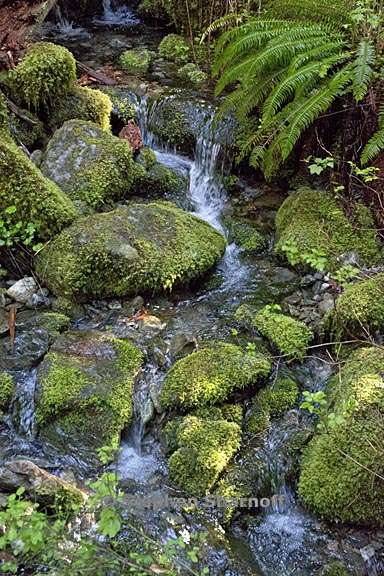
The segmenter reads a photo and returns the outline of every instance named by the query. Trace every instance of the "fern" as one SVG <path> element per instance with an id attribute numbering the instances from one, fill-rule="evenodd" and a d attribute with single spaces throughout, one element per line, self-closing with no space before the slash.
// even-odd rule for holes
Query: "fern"
<path id="1" fill-rule="evenodd" d="M 268 179 L 289 156 L 303 133 L 342 96 L 351 91 L 357 103 L 363 99 L 373 79 L 376 62 L 376 51 L 374 42 L 366 34 L 353 46 L 357 26 L 351 24 L 350 13 L 354 3 L 349 0 L 334 0 L 331 7 L 328 0 L 271 0 L 263 17 L 251 18 L 236 28 L 225 32 L 218 41 L 213 71 L 219 77 L 216 87 L 217 96 L 227 89 L 233 90 L 225 99 L 222 110 L 234 110 L 242 122 L 259 111 L 259 122 L 247 139 L 240 142 L 241 149 L 240 156 L 249 155 L 251 165 L 261 168 Z M 384 120 L 378 132 L 368 144 L 363 159 L 369 158 L 384 146 Z"/>
<path id="2" fill-rule="evenodd" d="M 362 165 L 366 165 L 377 157 L 380 152 L 384 150 L 384 105 L 380 108 L 379 117 L 379 125 L 378 129 L 368 142 L 364 148 L 360 159 Z"/>

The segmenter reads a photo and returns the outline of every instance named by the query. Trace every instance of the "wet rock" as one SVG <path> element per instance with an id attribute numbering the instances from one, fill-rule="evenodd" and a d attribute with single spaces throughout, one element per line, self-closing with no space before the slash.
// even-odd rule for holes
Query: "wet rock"
<path id="1" fill-rule="evenodd" d="M 331 294 L 325 294 L 319 304 L 318 309 L 320 315 L 323 316 L 332 310 L 335 306 L 335 299 L 333 295 Z"/>
<path id="2" fill-rule="evenodd" d="M 13 492 L 21 487 L 25 489 L 27 497 L 45 506 L 51 506 L 56 503 L 60 503 L 69 510 L 73 507 L 80 506 L 85 503 L 87 496 L 85 493 L 66 481 L 53 475 L 42 469 L 32 462 L 28 460 L 14 460 L 4 464 L 0 469 L 0 489 Z"/>
<path id="3" fill-rule="evenodd" d="M 38 289 L 38 285 L 33 277 L 26 277 L 14 283 L 7 291 L 7 295 L 17 302 L 21 303 L 25 303 L 36 293 Z"/>

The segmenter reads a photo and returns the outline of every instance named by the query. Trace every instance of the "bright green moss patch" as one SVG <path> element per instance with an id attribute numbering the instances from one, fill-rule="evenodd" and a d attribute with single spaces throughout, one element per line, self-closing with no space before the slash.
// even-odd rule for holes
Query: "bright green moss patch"
<path id="1" fill-rule="evenodd" d="M 81 206 L 85 204 L 86 207 L 99 208 L 104 204 L 120 198 L 129 193 L 136 177 L 136 165 L 132 158 L 132 151 L 127 141 L 107 133 L 94 123 L 77 120 L 72 120 L 65 123 L 60 129 L 56 131 L 48 146 L 41 165 L 42 172 L 54 181 L 75 201 Z"/>
<path id="2" fill-rule="evenodd" d="M 112 102 L 108 95 L 98 90 L 79 86 L 74 86 L 68 94 L 57 102 L 50 116 L 49 121 L 51 127 L 58 128 L 63 125 L 67 120 L 78 119 L 95 123 L 102 129 L 106 131 L 110 131 L 110 118 L 112 110 Z"/>
<path id="3" fill-rule="evenodd" d="M 261 310 L 254 318 L 252 322 L 262 335 L 275 344 L 281 354 L 298 359 L 302 359 L 310 342 L 314 336 L 304 323 L 281 313 L 278 306 L 272 306 L 268 305 Z"/>
<path id="4" fill-rule="evenodd" d="M 7 408 L 10 403 L 12 399 L 14 387 L 13 382 L 12 376 L 5 372 L 0 372 L 0 410 Z"/>
<path id="5" fill-rule="evenodd" d="M 86 441 L 90 438 L 100 445 L 114 443 L 123 427 L 130 421 L 132 413 L 132 395 L 134 380 L 143 360 L 139 350 L 129 342 L 117 339 L 108 334 L 95 332 L 77 333 L 69 332 L 57 340 L 39 368 L 38 379 L 38 398 L 36 410 L 36 416 L 41 429 L 54 422 L 69 434 L 77 434 L 80 440 L 83 434 Z M 99 429 L 100 437 L 94 438 L 96 429 Z"/>
<path id="6" fill-rule="evenodd" d="M 174 34 L 169 34 L 162 40 L 159 46 L 159 55 L 164 58 L 180 64 L 181 63 L 187 63 L 190 57 L 191 49 L 189 44 L 186 39 L 181 36 Z"/>
<path id="7" fill-rule="evenodd" d="M 266 246 L 266 238 L 258 231 L 256 227 L 247 221 L 233 220 L 229 221 L 230 232 L 236 244 L 242 248 L 246 253 L 256 253 L 262 251 Z"/>
<path id="8" fill-rule="evenodd" d="M 143 147 L 140 151 L 137 157 L 136 161 L 140 164 L 147 170 L 151 169 L 152 168 L 156 165 L 157 161 L 156 155 L 154 151 L 150 148 L 146 147 Z"/>
<path id="9" fill-rule="evenodd" d="M 112 103 L 112 115 L 125 125 L 131 120 L 136 120 L 136 109 L 130 94 L 123 90 L 119 90 L 118 88 L 107 86 L 109 87 L 102 87 L 101 89 L 103 93 L 107 95 L 110 99 Z"/>
<path id="10" fill-rule="evenodd" d="M 381 457 L 384 428 L 384 390 L 383 383 L 384 361 L 384 351 L 379 348 L 362 348 L 352 353 L 345 365 L 331 383 L 329 393 L 329 414 L 339 416 L 339 422 L 329 426 L 326 431 L 316 434 L 304 452 L 298 493 L 306 505 L 316 513 L 328 519 L 360 524 L 384 526 L 384 461 Z"/>
<path id="11" fill-rule="evenodd" d="M 197 86 L 206 83 L 208 79 L 208 75 L 203 71 L 194 63 L 187 63 L 179 69 L 178 73 L 181 78 L 187 80 L 193 84 Z"/>
<path id="12" fill-rule="evenodd" d="M 202 496 L 208 493 L 218 479 L 221 473 L 239 448 L 241 439 L 241 428 L 235 423 L 222 420 L 206 420 L 192 416 L 188 416 L 183 419 L 177 429 L 177 436 L 176 443 L 178 448 L 169 459 L 169 470 L 171 479 L 188 493 L 194 496 Z"/>
<path id="13" fill-rule="evenodd" d="M 271 368 L 270 358 L 266 354 L 258 353 L 247 353 L 237 346 L 225 343 L 217 343 L 208 346 L 191 354 L 175 363 L 166 376 L 161 393 L 161 401 L 164 408 L 176 407 L 185 410 L 211 405 L 224 402 L 234 390 L 241 389 L 254 384 L 261 378 L 267 376 Z"/>
<path id="14" fill-rule="evenodd" d="M 126 51 L 122 53 L 119 59 L 120 66 L 127 72 L 131 74 L 144 74 L 148 71 L 153 57 L 152 52 L 145 48 L 134 48 Z"/>
<path id="15" fill-rule="evenodd" d="M 36 260 L 36 268 L 41 278 L 55 294 L 70 299 L 116 297 L 135 294 L 139 291 L 150 291 L 171 290 L 173 286 L 200 276 L 215 264 L 225 251 L 225 239 L 207 223 L 177 208 L 172 203 L 154 202 L 147 204 L 131 204 L 108 213 L 96 214 L 80 219 L 40 252 Z"/>
<path id="16" fill-rule="evenodd" d="M 176 192 L 182 190 L 185 185 L 183 178 L 173 170 L 160 163 L 157 162 L 141 173 L 138 172 L 135 182 L 135 192 L 146 197 L 153 195 L 158 196 L 163 196 L 169 193 Z M 148 153 L 146 160 L 150 161 Z"/>
<path id="17" fill-rule="evenodd" d="M 34 110 L 51 109 L 59 99 L 68 93 L 76 79 L 76 63 L 72 54 L 64 47 L 44 42 L 40 42 L 32 45 L 19 65 L 9 73 L 8 78 L 13 98 L 20 104 Z"/>
<path id="18" fill-rule="evenodd" d="M 327 269 L 331 270 L 339 268 L 338 258 L 348 252 L 355 252 L 365 265 L 371 265 L 376 264 L 382 256 L 372 216 L 369 209 L 361 204 L 357 204 L 355 208 L 355 222 L 351 222 L 346 216 L 338 202 L 328 192 L 302 187 L 287 198 L 279 210 L 276 219 L 276 226 L 278 241 L 276 245 L 276 252 L 285 255 L 292 265 L 308 262 L 308 258 L 320 254 Z"/>
<path id="19" fill-rule="evenodd" d="M 349 285 L 344 292 L 337 298 L 335 309 L 331 312 L 326 320 L 327 329 L 339 339 L 344 335 L 349 336 L 354 336 L 365 335 L 384 328 L 384 274 L 380 273 L 368 279 Z"/>
<path id="20" fill-rule="evenodd" d="M 248 432 L 252 434 L 256 434 L 268 428 L 270 423 L 271 418 L 282 416 L 288 410 L 293 407 L 297 400 L 299 391 L 297 383 L 288 378 L 279 378 L 272 386 L 262 389 L 256 396 L 253 402 L 250 413 L 247 419 L 246 427 Z"/>
<path id="21" fill-rule="evenodd" d="M 49 239 L 71 223 L 77 217 L 77 212 L 71 200 L 59 188 L 55 183 L 44 177 L 40 171 L 14 143 L 1 139 L 0 144 L 0 212 L 11 206 L 15 206 L 16 210 L 14 214 L 15 222 L 33 223 L 36 228 L 38 237 L 44 240 Z"/>

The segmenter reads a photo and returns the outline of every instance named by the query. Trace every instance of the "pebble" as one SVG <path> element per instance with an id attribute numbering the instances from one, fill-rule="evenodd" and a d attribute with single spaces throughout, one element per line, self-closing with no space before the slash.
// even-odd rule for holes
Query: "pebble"
<path id="1" fill-rule="evenodd" d="M 25 304 L 32 296 L 38 290 L 38 286 L 36 282 L 33 277 L 26 277 L 14 283 L 7 291 L 7 295 L 17 302 Z"/>

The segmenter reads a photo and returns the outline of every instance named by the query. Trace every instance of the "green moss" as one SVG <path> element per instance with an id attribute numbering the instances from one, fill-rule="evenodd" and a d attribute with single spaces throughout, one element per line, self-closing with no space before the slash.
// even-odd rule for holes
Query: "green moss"
<path id="1" fill-rule="evenodd" d="M 0 212 L 11 206 L 16 206 L 15 222 L 34 223 L 39 239 L 49 239 L 73 221 L 77 217 L 77 212 L 71 200 L 51 181 L 44 177 L 40 171 L 13 142 L 1 140 L 0 145 Z"/>
<path id="2" fill-rule="evenodd" d="M 14 387 L 13 382 L 12 376 L 5 372 L 0 372 L 0 410 L 6 409 L 10 403 L 12 399 Z"/>
<path id="3" fill-rule="evenodd" d="M 187 63 L 179 69 L 178 73 L 181 78 L 187 80 L 193 84 L 198 86 L 207 82 L 209 76 L 203 71 L 194 63 Z"/>
<path id="4" fill-rule="evenodd" d="M 348 570 L 343 562 L 335 561 L 331 561 L 333 562 L 328 563 L 319 574 L 319 576 L 350 576 L 351 572 Z"/>
<path id="5" fill-rule="evenodd" d="M 156 20 L 162 20 L 166 18 L 166 13 L 163 1 L 161 0 L 142 0 L 138 7 L 138 13 L 145 18 L 148 18 Z"/>
<path id="6" fill-rule="evenodd" d="M 8 131 L 8 109 L 5 98 L 1 91 L 0 92 L 0 130 L 3 131 Z"/>
<path id="7" fill-rule="evenodd" d="M 319 515 L 329 519 L 368 525 L 384 526 L 384 462 L 380 455 L 382 451 L 382 440 L 384 432 L 384 389 L 383 385 L 384 359 L 384 351 L 379 348 L 362 348 L 352 353 L 345 365 L 331 383 L 329 389 L 329 413 L 332 417 L 332 424 L 321 433 L 317 433 L 305 450 L 303 455 L 299 485 L 299 494 L 306 505 Z M 334 416 L 339 417 L 336 424 Z"/>
<path id="8" fill-rule="evenodd" d="M 102 89 L 103 93 L 107 95 L 110 99 L 112 103 L 112 114 L 125 125 L 131 120 L 135 120 L 137 115 L 135 106 L 130 95 L 125 93 L 117 88 L 111 87 L 103 87 Z"/>
<path id="9" fill-rule="evenodd" d="M 266 354 L 258 353 L 253 354 L 245 352 L 235 345 L 224 343 L 216 343 L 199 350 L 180 360 L 172 367 L 165 378 L 161 394 L 161 402 L 164 408 L 177 407 L 186 410 L 224 402 L 234 390 L 241 389 L 254 384 L 262 377 L 267 376 L 271 368 L 270 358 Z"/>
<path id="10" fill-rule="evenodd" d="M 13 98 L 20 104 L 32 110 L 50 109 L 54 106 L 55 102 L 67 94 L 71 88 L 76 78 L 76 63 L 74 57 L 66 48 L 50 43 L 40 42 L 32 45 L 19 65 L 9 73 L 8 78 Z"/>
<path id="11" fill-rule="evenodd" d="M 314 250 L 319 251 L 324 255 L 326 268 L 330 270 L 336 269 L 342 265 L 337 261 L 341 255 L 351 251 L 356 252 L 363 262 L 368 265 L 373 265 L 380 260 L 381 254 L 376 231 L 370 209 L 358 203 L 355 209 L 355 223 L 350 222 L 336 200 L 328 192 L 302 187 L 287 198 L 279 210 L 276 219 L 276 227 L 278 239 L 276 246 L 276 251 L 281 254 L 285 254 L 290 262 L 294 264 L 305 262 L 305 255 L 311 254 Z"/>
<path id="12" fill-rule="evenodd" d="M 11 113 L 9 116 L 9 132 L 17 143 L 22 143 L 29 151 L 34 147 L 36 143 L 45 139 L 45 133 L 44 124 L 33 114 L 26 110 L 23 110 L 23 115 L 33 121 L 32 122 L 28 122 L 16 115 Z"/>
<path id="13" fill-rule="evenodd" d="M 159 55 L 163 58 L 170 60 L 177 63 L 187 63 L 190 57 L 191 53 L 191 49 L 189 44 L 186 39 L 181 36 L 174 34 L 169 34 L 162 40 L 159 46 Z"/>
<path id="14" fill-rule="evenodd" d="M 206 223 L 166 202 L 155 202 L 147 204 L 131 204 L 108 213 L 96 214 L 80 219 L 41 251 L 36 259 L 36 268 L 41 278 L 55 294 L 71 299 L 93 297 L 116 297 L 133 294 L 138 291 L 171 290 L 173 286 L 199 276 L 214 265 L 225 251 L 225 241 L 219 233 Z"/>
<path id="15" fill-rule="evenodd" d="M 137 162 L 141 164 L 146 170 L 148 170 L 152 168 L 156 165 L 157 161 L 156 155 L 154 151 L 150 148 L 146 147 L 143 147 L 140 151 L 137 157 Z"/>
<path id="16" fill-rule="evenodd" d="M 152 52 L 145 48 L 134 48 L 126 51 L 122 53 L 119 59 L 120 65 L 125 71 L 131 74 L 144 74 L 148 71 L 153 57 Z"/>
<path id="17" fill-rule="evenodd" d="M 194 411 L 192 415 L 202 419 L 217 420 L 224 420 L 235 423 L 241 426 L 243 418 L 243 406 L 236 404 L 224 404 L 220 406 L 205 406 Z"/>
<path id="18" fill-rule="evenodd" d="M 130 421 L 132 414 L 132 396 L 134 380 L 143 360 L 139 350 L 127 341 L 119 340 L 105 333 L 69 333 L 57 341 L 39 369 L 39 392 L 36 413 L 39 426 L 43 427 L 55 421 L 67 434 L 83 435 L 87 438 L 92 437 L 97 444 L 115 444 L 122 428 Z"/>
<path id="19" fill-rule="evenodd" d="M 253 401 L 250 414 L 247 419 L 247 431 L 252 434 L 256 434 L 268 428 L 270 424 L 270 419 L 281 416 L 288 410 L 293 407 L 297 400 L 299 391 L 297 383 L 288 378 L 279 378 L 271 387 L 265 388 L 258 393 Z"/>
<path id="20" fill-rule="evenodd" d="M 231 220 L 229 223 L 229 229 L 232 237 L 236 244 L 244 249 L 245 252 L 250 253 L 256 253 L 262 251 L 266 246 L 266 241 L 263 235 L 258 231 L 256 227 L 247 221 Z"/>
<path id="21" fill-rule="evenodd" d="M 42 172 L 54 181 L 75 201 L 83 208 L 83 205 L 97 209 L 104 205 L 122 197 L 130 192 L 136 177 L 137 166 L 132 157 L 132 151 L 127 141 L 116 137 L 103 131 L 94 123 L 77 120 L 72 120 L 65 123 L 54 135 L 49 144 L 41 165 Z"/>
<path id="22" fill-rule="evenodd" d="M 151 195 L 162 196 L 183 189 L 185 182 L 175 171 L 160 163 L 157 162 L 145 171 L 137 174 L 135 181 L 135 192 L 138 194 L 145 195 L 145 197 L 150 197 Z"/>
<path id="23" fill-rule="evenodd" d="M 69 328 L 70 324 L 70 318 L 63 313 L 55 312 L 43 312 L 39 318 L 41 326 L 48 330 L 52 335 L 53 337 L 58 336 L 62 332 Z"/>
<path id="24" fill-rule="evenodd" d="M 273 306 L 268 305 L 261 310 L 253 319 L 253 323 L 260 333 L 271 341 L 277 348 L 281 354 L 292 358 L 301 359 L 304 357 L 307 347 L 314 336 L 307 326 L 302 322 L 283 314 L 279 311 L 275 311 Z"/>
<path id="25" fill-rule="evenodd" d="M 52 128 L 57 128 L 63 125 L 67 120 L 78 119 L 95 123 L 102 129 L 106 131 L 110 131 L 110 118 L 112 110 L 112 102 L 108 95 L 98 90 L 79 86 L 74 86 L 68 93 L 55 104 L 49 119 L 49 123 Z"/>
<path id="26" fill-rule="evenodd" d="M 192 416 L 188 416 L 183 419 L 177 430 L 177 442 L 178 448 L 169 459 L 169 466 L 170 478 L 188 493 L 194 496 L 203 496 L 211 489 L 230 460 L 239 448 L 241 439 L 241 429 L 237 424 L 223 420 L 205 420 Z"/>
<path id="27" fill-rule="evenodd" d="M 328 330 L 338 339 L 344 336 L 357 336 L 372 333 L 384 327 L 384 273 L 375 275 L 371 278 L 349 285 L 336 301 L 336 305 L 333 311 L 329 314 L 325 320 L 325 324 Z"/>

